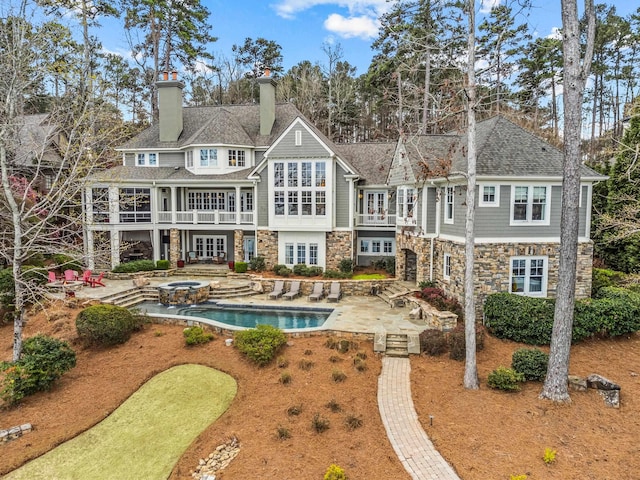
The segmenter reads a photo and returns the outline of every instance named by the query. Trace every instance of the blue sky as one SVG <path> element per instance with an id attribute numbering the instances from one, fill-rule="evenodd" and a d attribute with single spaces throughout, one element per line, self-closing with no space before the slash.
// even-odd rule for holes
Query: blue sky
<path id="1" fill-rule="evenodd" d="M 379 18 L 391 5 L 386 0 L 201 0 L 211 13 L 209 22 L 212 27 L 212 35 L 218 37 L 218 41 L 211 45 L 210 51 L 217 55 L 231 56 L 231 45 L 243 43 L 246 37 L 256 38 L 261 37 L 272 40 L 281 45 L 285 71 L 303 60 L 326 65 L 328 59 L 322 50 L 323 43 L 340 43 L 344 54 L 342 58 L 357 68 L 357 75 L 365 73 L 375 52 L 371 51 L 371 44 L 378 34 Z M 532 0 L 533 6 L 527 17 L 521 16 L 518 21 L 529 23 L 534 29 L 536 35 L 544 37 L 552 34 L 554 29 L 561 26 L 560 0 Z M 101 40 L 106 51 L 128 55 L 128 47 L 123 33 L 122 20 L 104 22 L 103 28 L 93 32 Z M 619 15 L 625 15 L 638 8 L 635 0 L 614 0 L 606 3 L 616 5 Z M 479 18 L 481 22 L 482 11 L 488 11 L 493 4 L 497 4 L 505 0 L 484 0 L 484 5 L 478 0 Z"/>

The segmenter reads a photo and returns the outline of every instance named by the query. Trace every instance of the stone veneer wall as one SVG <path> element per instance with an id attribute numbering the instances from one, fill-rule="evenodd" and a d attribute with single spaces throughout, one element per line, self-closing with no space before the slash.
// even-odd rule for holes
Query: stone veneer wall
<path id="1" fill-rule="evenodd" d="M 271 270 L 278 262 L 278 232 L 266 230 L 257 230 L 256 234 L 257 248 L 257 255 L 265 258 L 266 270 Z"/>
<path id="2" fill-rule="evenodd" d="M 240 261 L 244 261 L 245 256 L 244 249 L 244 230 L 234 230 L 234 252 L 227 252 L 227 260 Z"/>
<path id="3" fill-rule="evenodd" d="M 514 256 L 548 256 L 547 277 L 547 297 L 555 297 L 558 277 L 559 255 L 559 243 L 526 243 L 483 244 L 475 245 L 475 284 L 478 319 L 482 318 L 482 306 L 487 295 L 498 292 L 510 292 L 510 258 Z M 464 303 L 464 244 L 449 241 L 437 240 L 434 249 L 434 278 L 447 294 Z M 576 281 L 576 298 L 590 298 L 592 275 L 593 243 L 589 242 L 578 244 L 578 259 Z M 443 254 L 448 252 L 451 256 L 451 274 L 448 280 L 443 278 Z"/>
<path id="4" fill-rule="evenodd" d="M 341 260 L 346 258 L 350 259 L 354 259 L 353 250 L 353 233 L 350 231 L 334 231 L 326 233 L 326 257 L 325 270 L 339 270 Z"/>
<path id="5" fill-rule="evenodd" d="M 416 285 L 423 280 L 428 280 L 430 276 L 430 251 L 431 239 L 420 237 L 408 232 L 399 232 L 396 236 L 396 276 L 401 280 L 405 279 L 406 260 L 406 250 L 411 250 L 417 255 L 416 278 Z"/>
<path id="6" fill-rule="evenodd" d="M 177 229 L 170 229 L 170 236 L 169 252 L 170 268 L 177 268 L 177 261 L 181 258 L 180 247 L 180 231 Z"/>

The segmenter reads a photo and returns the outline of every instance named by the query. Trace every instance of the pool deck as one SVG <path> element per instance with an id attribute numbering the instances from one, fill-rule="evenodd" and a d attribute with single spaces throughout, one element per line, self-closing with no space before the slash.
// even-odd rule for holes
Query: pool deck
<path id="1" fill-rule="evenodd" d="M 318 301 L 309 301 L 306 296 L 300 296 L 292 300 L 280 299 L 275 300 L 269 299 L 266 293 L 223 299 L 223 303 L 261 305 L 279 305 L 291 307 L 320 308 L 334 308 L 334 312 L 324 324 L 324 329 L 345 332 L 374 334 L 378 332 L 409 334 L 422 332 L 426 327 L 424 320 L 414 320 L 409 318 L 409 309 L 405 307 L 392 308 L 385 302 L 376 296 L 344 296 L 337 302 L 329 302 L 325 299 Z M 105 280 L 105 287 L 86 287 L 76 290 L 76 297 L 82 299 L 92 299 L 99 300 L 113 294 L 133 288 L 132 280 Z M 246 279 L 228 279 L 216 277 L 211 279 L 219 282 L 224 286 L 245 285 L 250 281 Z M 150 287 L 156 286 L 168 282 L 167 278 L 150 278 Z M 171 276 L 169 281 L 174 282 L 189 280 L 194 280 L 194 277 L 183 276 Z M 208 277 L 195 277 L 199 281 L 206 281 Z"/>

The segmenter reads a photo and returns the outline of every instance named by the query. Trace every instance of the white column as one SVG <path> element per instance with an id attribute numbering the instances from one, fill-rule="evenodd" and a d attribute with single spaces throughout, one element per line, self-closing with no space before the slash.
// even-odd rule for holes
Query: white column
<path id="1" fill-rule="evenodd" d="M 120 246 L 119 231 L 115 230 L 110 231 L 111 255 L 111 267 L 114 268 L 120 263 Z"/>
<path id="2" fill-rule="evenodd" d="M 177 222 L 177 190 L 175 186 L 171 186 L 173 187 L 170 187 L 171 201 L 171 223 L 175 225 Z"/>
<path id="3" fill-rule="evenodd" d="M 86 262 L 88 269 L 92 270 L 95 269 L 95 256 L 94 237 L 94 233 L 92 229 L 87 229 L 86 234 L 84 241 L 86 248 Z"/>
<path id="4" fill-rule="evenodd" d="M 115 225 L 119 223 L 119 191 L 118 187 L 109 187 L 109 224 Z"/>
<path id="5" fill-rule="evenodd" d="M 241 190 L 239 186 L 236 186 L 235 189 L 236 200 L 235 204 L 236 224 L 241 224 L 240 220 L 241 202 L 240 190 Z"/>

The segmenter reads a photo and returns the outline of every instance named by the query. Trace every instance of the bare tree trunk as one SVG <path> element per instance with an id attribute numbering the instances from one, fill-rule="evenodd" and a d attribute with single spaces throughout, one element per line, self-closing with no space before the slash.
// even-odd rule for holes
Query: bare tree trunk
<path id="1" fill-rule="evenodd" d="M 476 176 L 476 121 L 475 117 L 476 99 L 475 56 L 475 0 L 468 0 L 468 23 L 469 27 L 468 38 L 467 86 L 466 91 L 467 103 L 467 159 L 468 163 L 467 172 L 466 212 L 465 233 L 465 342 L 466 348 L 464 382 L 465 389 L 479 389 L 477 370 L 476 355 L 476 325 L 474 283 L 474 247 L 475 239 L 474 232 L 475 210 Z"/>
<path id="2" fill-rule="evenodd" d="M 403 110 L 402 83 L 402 79 L 401 74 L 398 70 L 396 73 L 397 82 L 398 100 L 398 130 L 401 134 L 403 131 Z"/>
<path id="3" fill-rule="evenodd" d="M 585 0 L 585 12 L 588 22 L 587 43 L 584 58 L 581 57 L 580 33 L 577 0 L 562 0 L 563 42 L 564 86 L 564 149 L 560 246 L 557 294 L 551 343 L 548 370 L 540 398 L 560 402 L 570 402 L 567 380 L 569 364 L 575 301 L 575 279 L 577 260 L 581 153 L 582 98 L 592 59 L 595 30 L 595 16 L 593 0 Z"/>
<path id="4" fill-rule="evenodd" d="M 430 79 L 431 75 L 431 58 L 430 49 L 427 45 L 425 59 L 425 66 L 424 89 L 422 107 L 422 119 L 421 126 L 418 133 L 425 134 L 428 132 L 429 112 Z"/>

